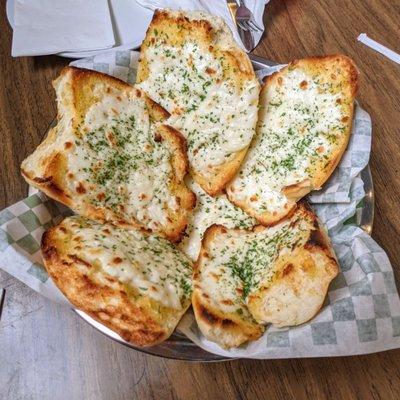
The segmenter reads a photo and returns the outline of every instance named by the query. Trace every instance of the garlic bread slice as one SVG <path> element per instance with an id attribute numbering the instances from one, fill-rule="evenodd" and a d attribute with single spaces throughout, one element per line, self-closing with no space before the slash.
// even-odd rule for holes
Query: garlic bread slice
<path id="1" fill-rule="evenodd" d="M 188 214 L 195 204 L 194 194 L 185 186 L 184 179 L 187 169 L 187 162 L 184 139 L 175 129 L 163 126 L 155 130 L 155 124 L 165 119 L 168 114 L 141 91 L 122 81 L 98 72 L 70 67 L 66 67 L 54 84 L 57 96 L 58 112 L 58 122 L 31 156 L 23 161 L 21 168 L 23 175 L 27 182 L 41 190 L 51 197 L 65 204 L 81 215 L 100 221 L 109 221 L 120 225 L 140 227 L 163 235 L 173 241 L 178 241 L 186 227 Z"/>
<path id="2" fill-rule="evenodd" d="M 142 45 L 137 78 L 138 85 L 153 100 L 171 114 L 165 123 L 180 131 L 186 140 L 191 173 L 196 182 L 209 194 L 213 196 L 221 192 L 227 183 L 233 178 L 243 159 L 255 131 L 259 91 L 259 84 L 248 56 L 235 42 L 228 27 L 222 19 L 202 12 L 189 12 L 165 10 L 156 10 Z"/>
<path id="3" fill-rule="evenodd" d="M 265 258 L 261 268 L 259 263 L 255 268 L 251 279 L 245 279 L 248 288 L 247 307 L 254 318 L 260 323 L 266 324 L 270 323 L 277 327 L 295 326 L 306 322 L 313 318 L 321 308 L 329 288 L 329 284 L 338 275 L 339 267 L 329 238 L 315 215 L 303 201 L 296 206 L 292 215 L 287 217 L 274 227 L 260 227 L 259 240 L 267 246 L 262 250 Z M 254 266 L 255 259 L 251 262 Z"/>
<path id="4" fill-rule="evenodd" d="M 168 338 L 189 306 L 192 287 L 192 265 L 185 255 L 175 248 L 168 240 L 133 229 L 128 230 L 109 224 L 103 224 L 78 216 L 74 216 L 65 219 L 58 225 L 46 231 L 43 236 L 41 247 L 45 266 L 53 281 L 69 300 L 76 307 L 119 334 L 122 338 L 139 346 L 148 346 L 156 344 Z"/>
<path id="5" fill-rule="evenodd" d="M 187 186 L 196 194 L 196 206 L 188 220 L 188 225 L 182 240 L 178 246 L 186 255 L 194 261 L 196 261 L 199 255 L 201 246 L 201 241 L 207 228 L 214 224 L 221 225 L 227 228 L 232 228 L 249 229 L 258 224 L 256 220 L 251 217 L 241 209 L 230 202 L 225 194 L 220 194 L 213 197 L 207 194 L 191 177 L 186 177 Z"/>
<path id="6" fill-rule="evenodd" d="M 230 229 L 215 225 L 208 229 L 204 236 L 199 258 L 195 267 L 192 301 L 197 322 L 204 335 L 224 347 L 236 346 L 244 341 L 256 339 L 262 331 L 255 322 L 263 325 L 271 323 L 278 327 L 298 325 L 311 319 L 322 306 L 330 283 L 338 273 L 338 265 L 328 238 L 315 216 L 305 203 L 300 202 L 292 214 L 274 226 L 266 227 L 259 225 L 251 230 Z"/>
<path id="7" fill-rule="evenodd" d="M 339 162 L 346 148 L 351 132 L 358 73 L 352 61 L 344 55 L 308 58 L 292 62 L 283 69 L 267 78 L 261 92 L 259 116 L 256 135 L 237 175 L 227 186 L 226 191 L 229 199 L 264 225 L 272 224 L 284 217 L 294 208 L 297 201 L 313 190 L 319 189 L 330 176 Z"/>
<path id="8" fill-rule="evenodd" d="M 256 322 L 250 313 L 245 303 L 245 288 L 240 275 L 229 265 L 223 262 L 219 262 L 220 258 L 225 259 L 229 251 L 229 242 L 222 243 L 227 239 L 226 233 L 229 231 L 221 225 L 213 225 L 206 230 L 203 239 L 199 257 L 194 267 L 192 305 L 197 324 L 204 336 L 224 348 L 237 347 L 249 341 L 257 340 L 264 331 L 264 327 Z M 217 253 L 222 250 L 222 254 Z"/>

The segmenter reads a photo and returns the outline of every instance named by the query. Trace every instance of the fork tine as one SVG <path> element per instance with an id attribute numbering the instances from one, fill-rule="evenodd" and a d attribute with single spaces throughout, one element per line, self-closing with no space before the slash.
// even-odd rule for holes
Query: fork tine
<path id="1" fill-rule="evenodd" d="M 243 30 L 245 31 L 249 31 L 249 27 L 244 23 L 247 21 L 242 20 L 238 20 L 236 21 L 238 26 Z"/>
<path id="2" fill-rule="evenodd" d="M 246 27 L 248 31 L 253 31 L 252 27 L 249 25 L 248 20 L 242 20 L 241 23 L 242 21 L 242 25 Z"/>
<path id="3" fill-rule="evenodd" d="M 247 27 L 249 31 L 254 32 L 254 28 L 249 24 L 249 20 L 245 20 L 244 22 L 243 20 L 244 25 Z"/>
<path id="4" fill-rule="evenodd" d="M 250 20 L 246 20 L 245 22 L 244 20 L 245 25 L 248 29 L 249 31 L 254 32 L 258 30 L 256 29 L 251 25 Z"/>
<path id="5" fill-rule="evenodd" d="M 262 28 L 252 19 L 251 18 L 248 22 L 248 23 L 250 26 L 251 27 L 255 30 L 259 31 L 263 31 L 263 28 Z"/>

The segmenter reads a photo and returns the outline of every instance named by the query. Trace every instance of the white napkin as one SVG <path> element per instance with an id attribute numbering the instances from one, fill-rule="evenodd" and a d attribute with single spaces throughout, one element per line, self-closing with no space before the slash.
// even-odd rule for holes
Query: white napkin
<path id="1" fill-rule="evenodd" d="M 14 29 L 12 47 L 12 57 L 52 54 L 65 51 L 84 51 L 110 48 L 115 44 L 113 29 L 107 0 L 15 0 L 14 17 Z"/>
<path id="2" fill-rule="evenodd" d="M 202 10 L 218 16 L 224 19 L 230 28 L 237 43 L 243 47 L 242 42 L 238 34 L 236 25 L 231 16 L 226 0 L 148 0 L 136 0 L 136 2 L 144 7 L 154 10 L 158 8 L 164 8 L 188 10 Z M 257 24 L 263 27 L 263 15 L 265 6 L 270 0 L 245 0 L 245 5 L 253 14 Z M 263 31 L 252 32 L 253 34 L 255 45 L 260 41 Z"/>

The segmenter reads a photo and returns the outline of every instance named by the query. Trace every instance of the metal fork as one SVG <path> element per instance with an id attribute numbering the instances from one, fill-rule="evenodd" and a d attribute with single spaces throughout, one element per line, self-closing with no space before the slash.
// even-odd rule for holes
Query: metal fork
<path id="1" fill-rule="evenodd" d="M 264 29 L 263 28 L 259 26 L 256 22 L 254 17 L 252 13 L 245 5 L 244 1 L 242 0 L 238 0 L 237 3 L 239 7 L 237 8 L 236 13 L 236 21 L 238 26 L 242 29 L 246 31 L 261 31 Z"/>

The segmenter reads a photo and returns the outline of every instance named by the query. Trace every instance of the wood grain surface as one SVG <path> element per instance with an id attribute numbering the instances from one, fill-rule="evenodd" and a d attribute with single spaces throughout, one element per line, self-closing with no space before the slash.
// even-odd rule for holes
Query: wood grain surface
<path id="1" fill-rule="evenodd" d="M 0 399 L 272 399 L 400 399 L 400 350 L 365 356 L 317 359 L 260 361 L 244 360 L 210 364 L 193 364 L 157 358 L 131 350 L 113 342 L 91 328 L 73 313 L 46 300 L 0 270 L 0 286 L 8 288 L 5 307 L 0 327 Z M 400 0 L 317 0 L 272 0 L 265 10 L 266 33 L 254 54 L 282 62 L 306 56 L 341 52 L 353 58 L 362 74 L 358 98 L 361 104 L 372 116 L 374 133 L 371 164 L 376 196 L 376 212 L 373 236 L 386 250 L 392 262 L 397 281 L 400 282 L 400 214 L 399 210 L 400 188 L 400 122 L 400 66 L 355 41 L 358 34 L 363 32 L 399 52 L 400 21 Z M 0 157 L 0 208 L 6 207 L 26 196 L 27 187 L 19 173 L 19 166 L 23 158 L 35 148 L 55 115 L 56 110 L 51 82 L 69 61 L 55 56 L 12 59 L 10 55 L 12 32 L 5 17 L 5 0 L 2 0 L 0 15 L 0 124 L 1 134 Z"/>

